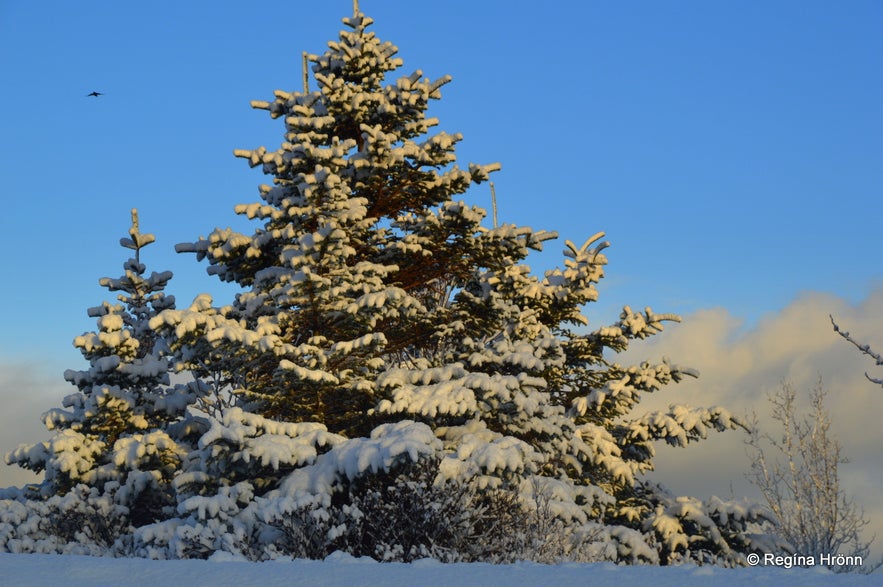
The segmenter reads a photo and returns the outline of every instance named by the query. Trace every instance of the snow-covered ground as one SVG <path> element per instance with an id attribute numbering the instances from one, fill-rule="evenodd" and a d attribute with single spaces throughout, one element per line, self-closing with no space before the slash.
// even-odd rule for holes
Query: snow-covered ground
<path id="1" fill-rule="evenodd" d="M 169 587 L 173 585 L 224 587 L 292 587 L 302 585 L 314 587 L 337 586 L 355 587 L 364 586 L 390 587 L 397 586 L 443 587 L 543 585 L 590 585 L 594 587 L 641 585 L 656 587 L 679 587 L 685 585 L 752 587 L 811 587 L 883 585 L 883 574 L 861 575 L 837 575 L 823 569 L 761 567 L 737 569 L 685 566 L 680 567 L 618 566 L 609 563 L 546 565 L 527 563 L 508 565 L 473 564 L 443 564 L 432 561 L 422 561 L 410 564 L 394 563 L 378 563 L 371 560 L 335 555 L 324 561 L 297 561 L 260 563 L 192 560 L 158 561 L 135 559 L 94 558 L 78 556 L 0 554 L 0 585 L 20 587 L 100 587 L 108 585 L 125 585 L 129 587 Z"/>

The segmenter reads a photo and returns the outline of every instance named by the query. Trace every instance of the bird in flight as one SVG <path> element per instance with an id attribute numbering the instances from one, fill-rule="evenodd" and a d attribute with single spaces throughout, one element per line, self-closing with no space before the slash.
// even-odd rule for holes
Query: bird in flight
<path id="1" fill-rule="evenodd" d="M 105 94 L 95 91 L 92 92 L 86 95 L 88 97 L 97 97 Z"/>

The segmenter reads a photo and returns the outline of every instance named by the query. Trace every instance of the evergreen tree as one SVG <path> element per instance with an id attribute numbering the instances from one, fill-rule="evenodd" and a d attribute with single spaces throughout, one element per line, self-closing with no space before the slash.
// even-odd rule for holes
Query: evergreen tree
<path id="1" fill-rule="evenodd" d="M 219 309 L 203 306 L 163 315 L 168 327 L 194 324 L 178 346 L 211 343 L 214 350 L 224 349 L 231 386 L 246 398 L 258 401 L 261 413 L 284 419 L 308 419 L 326 423 L 332 431 L 365 436 L 376 422 L 365 415 L 376 402 L 378 375 L 390 365 L 411 362 L 444 364 L 444 337 L 436 331 L 451 313 L 444 295 L 471 279 L 476 267 L 512 261 L 538 239 L 527 232 L 502 229 L 488 239 L 480 225 L 484 212 L 452 199 L 499 165 L 455 167 L 453 149 L 460 136 L 441 133 L 417 142 L 438 121 L 424 117 L 429 103 L 450 78 L 429 82 L 418 73 L 384 86 L 384 74 L 401 66 L 394 47 L 365 30 L 371 20 L 359 14 L 346 22 L 352 29 L 324 55 L 311 57 L 320 91 L 307 93 L 278 93 L 274 103 L 253 102 L 286 122 L 285 143 L 276 151 L 236 151 L 274 177 L 274 186 L 261 186 L 263 202 L 237 207 L 236 212 L 265 223 L 251 237 L 221 229 L 196 244 L 178 246 L 210 261 L 209 272 L 246 288 L 233 305 Z M 184 351 L 185 357 L 205 354 Z"/>
<path id="2" fill-rule="evenodd" d="M 132 224 L 127 237 L 120 239 L 121 246 L 132 251 L 134 256 L 124 263 L 125 274 L 118 278 L 101 278 L 98 283 L 112 292 L 119 292 L 116 301 L 88 309 L 89 316 L 97 318 L 98 330 L 75 337 L 74 342 L 90 365 L 86 370 L 67 370 L 63 376 L 79 390 L 63 399 L 64 408 L 55 408 L 44 414 L 44 425 L 55 433 L 49 441 L 16 450 L 7 457 L 8 462 L 45 474 L 38 493 L 43 496 L 64 495 L 78 485 L 84 485 L 113 495 L 117 503 L 130 509 L 131 521 L 137 525 L 158 519 L 171 512 L 163 510 L 172 505 L 171 482 L 186 451 L 179 444 L 183 430 L 180 425 L 187 407 L 197 396 L 200 386 L 195 384 L 170 387 L 168 347 L 149 327 L 148 322 L 161 311 L 174 308 L 174 297 L 165 295 L 164 290 L 172 275 L 169 271 L 148 274 L 141 258 L 142 249 L 156 240 L 153 235 L 139 232 L 137 210 L 132 210 Z"/>
<path id="3" fill-rule="evenodd" d="M 643 395 L 694 373 L 666 362 L 625 367 L 609 359 L 634 340 L 650 336 L 678 317 L 624 309 L 618 322 L 587 333 L 582 306 L 597 299 L 595 285 L 604 275 L 603 233 L 578 246 L 567 241 L 565 267 L 535 277 L 524 262 L 529 252 L 556 235 L 515 226 L 483 227 L 485 211 L 456 198 L 500 168 L 499 164 L 456 166 L 454 150 L 462 136 L 429 132 L 438 123 L 426 111 L 450 77 L 429 81 L 421 71 L 386 81 L 402 65 L 396 47 L 370 33 L 371 19 L 357 11 L 324 54 L 309 56 L 317 91 L 275 92 L 275 100 L 251 102 L 285 123 L 284 140 L 279 148 L 234 151 L 272 178 L 272 185 L 261 185 L 259 202 L 237 206 L 236 212 L 261 223 L 251 236 L 218 228 L 205 239 L 176 247 L 209 262 L 209 273 L 244 288 L 231 305 L 216 308 L 206 295 L 185 310 L 166 310 L 151 325 L 170 336 L 183 366 L 207 374 L 209 364 L 237 405 L 277 421 L 322 423 L 334 437 L 333 449 L 280 469 L 275 482 L 262 473 L 261 490 L 268 499 L 339 490 L 359 476 L 434 454 L 439 458 L 438 479 L 519 494 L 526 503 L 547 500 L 555 516 L 572 524 L 601 524 L 615 529 L 605 535 L 620 545 L 614 559 L 672 562 L 686 558 L 736 562 L 752 541 L 731 538 L 764 518 L 757 509 L 714 505 L 721 524 L 735 525 L 723 533 L 700 501 L 680 510 L 667 492 L 639 478 L 653 467 L 654 441 L 682 446 L 705 437 L 708 431 L 745 427 L 725 410 L 672 406 L 667 412 L 631 415 Z M 225 439 L 221 452 L 241 458 L 250 439 L 237 431 L 250 416 L 227 410 L 214 426 L 234 426 L 211 437 Z M 264 506 L 266 520 L 281 511 Z M 426 441 L 427 425 L 436 440 Z"/>

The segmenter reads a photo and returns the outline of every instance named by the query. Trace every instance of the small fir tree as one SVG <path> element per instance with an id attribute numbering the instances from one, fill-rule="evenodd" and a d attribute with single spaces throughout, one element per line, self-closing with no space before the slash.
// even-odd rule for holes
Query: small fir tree
<path id="1" fill-rule="evenodd" d="M 99 283 L 111 292 L 119 292 L 116 301 L 88 309 L 89 316 L 97 318 L 98 330 L 75 337 L 74 342 L 90 365 L 86 370 L 67 370 L 64 375 L 79 391 L 64 398 L 63 405 L 44 414 L 44 425 L 55 433 L 49 441 L 16 450 L 6 460 L 37 472 L 46 472 L 38 491 L 41 496 L 64 495 L 80 484 L 113 494 L 116 502 L 130 509 L 130 519 L 137 525 L 164 517 L 163 509 L 172 505 L 171 482 L 186 451 L 179 444 L 182 431 L 180 425 L 188 405 L 195 401 L 200 385 L 170 386 L 168 347 L 149 327 L 149 321 L 161 311 L 174 308 L 174 297 L 165 295 L 164 290 L 172 276 L 169 271 L 148 274 L 141 258 L 142 249 L 156 240 L 153 235 L 140 233 L 137 211 L 132 209 L 132 224 L 127 237 L 120 239 L 121 246 L 132 251 L 134 255 L 124 263 L 125 274 L 118 278 L 100 278 Z"/>

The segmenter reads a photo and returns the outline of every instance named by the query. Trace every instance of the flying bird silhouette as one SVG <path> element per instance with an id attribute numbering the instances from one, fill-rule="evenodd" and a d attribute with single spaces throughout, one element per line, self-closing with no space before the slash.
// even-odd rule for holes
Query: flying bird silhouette
<path id="1" fill-rule="evenodd" d="M 92 92 L 86 95 L 88 97 L 97 97 L 105 94 L 95 91 Z"/>

